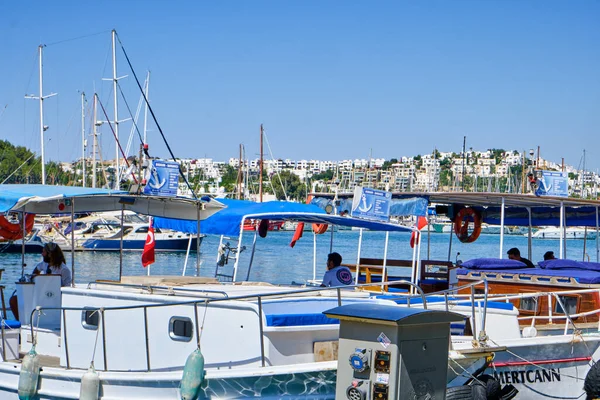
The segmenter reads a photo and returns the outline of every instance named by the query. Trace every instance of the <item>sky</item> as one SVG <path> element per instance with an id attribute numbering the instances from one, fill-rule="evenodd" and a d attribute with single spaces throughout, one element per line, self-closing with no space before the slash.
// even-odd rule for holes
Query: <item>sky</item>
<path id="1" fill-rule="evenodd" d="M 460 152 L 466 135 L 466 147 L 481 151 L 496 148 L 526 151 L 540 147 L 541 157 L 582 168 L 584 149 L 586 170 L 600 170 L 600 0 L 565 1 L 551 0 L 357 1 L 353 0 L 241 1 L 39 1 L 13 2 L 0 0 L 0 138 L 40 153 L 39 101 L 24 98 L 24 94 L 38 95 L 38 45 L 43 44 L 44 95 L 59 93 L 45 100 L 45 160 L 72 161 L 81 157 L 81 91 L 86 95 L 85 117 L 86 137 L 90 135 L 92 94 L 97 93 L 111 121 L 113 117 L 112 82 L 102 78 L 112 78 L 111 29 L 115 29 L 141 83 L 150 70 L 149 101 L 173 154 L 179 158 L 211 158 L 224 161 L 237 156 L 242 143 L 249 159 L 258 158 L 260 123 L 264 124 L 268 144 L 265 148 L 265 158 L 341 160 L 372 157 L 389 159 L 430 153 L 434 150 Z M 121 90 L 134 116 L 141 95 L 121 48 L 117 42 L 117 66 L 119 79 L 119 120 L 130 117 Z M 170 157 L 156 125 L 149 116 L 147 135 L 151 156 Z M 115 142 L 107 123 L 100 128 L 102 158 L 115 158 Z M 133 121 L 119 123 L 121 144 L 126 149 Z M 138 151 L 140 140 L 134 131 L 130 154 Z M 143 132 L 143 116 L 137 126 Z M 87 156 L 92 156 L 89 138 Z M 107 120 L 100 110 L 98 119 Z"/>

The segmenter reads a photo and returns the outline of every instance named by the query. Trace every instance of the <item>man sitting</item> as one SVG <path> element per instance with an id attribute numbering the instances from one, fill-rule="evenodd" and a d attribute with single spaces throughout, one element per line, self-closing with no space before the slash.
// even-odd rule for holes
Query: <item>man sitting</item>
<path id="1" fill-rule="evenodd" d="M 524 263 L 529 267 L 531 268 L 535 268 L 534 264 L 529 260 L 520 256 L 520 252 L 518 248 L 510 248 L 507 253 L 509 259 L 514 260 L 520 261 Z"/>
<path id="2" fill-rule="evenodd" d="M 324 275 L 321 286 L 324 287 L 333 287 L 338 286 L 351 285 L 353 282 L 352 274 L 348 267 L 341 266 L 342 260 L 342 256 L 338 253 L 334 252 L 329 254 L 327 260 L 327 270 Z"/>

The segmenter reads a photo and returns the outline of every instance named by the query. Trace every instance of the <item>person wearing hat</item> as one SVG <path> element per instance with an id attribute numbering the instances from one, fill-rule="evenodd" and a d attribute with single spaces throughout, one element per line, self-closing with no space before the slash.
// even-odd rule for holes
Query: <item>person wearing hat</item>
<path id="1" fill-rule="evenodd" d="M 520 256 L 520 252 L 518 248 L 512 248 L 507 251 L 508 258 L 512 260 L 515 260 L 520 261 L 524 263 L 530 268 L 535 268 L 534 264 L 529 260 Z"/>
<path id="2" fill-rule="evenodd" d="M 556 259 L 556 258 L 553 251 L 547 251 L 543 256 L 544 261 Z"/>

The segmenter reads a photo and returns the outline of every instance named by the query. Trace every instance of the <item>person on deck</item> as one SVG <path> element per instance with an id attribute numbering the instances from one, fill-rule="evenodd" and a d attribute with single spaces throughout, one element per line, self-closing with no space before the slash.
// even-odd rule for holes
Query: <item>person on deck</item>
<path id="1" fill-rule="evenodd" d="M 321 286 L 324 287 L 334 287 L 338 286 L 351 285 L 353 282 L 352 274 L 349 268 L 341 265 L 342 261 L 342 256 L 338 253 L 334 252 L 329 254 L 327 260 L 327 270 L 324 275 Z"/>
<path id="2" fill-rule="evenodd" d="M 72 282 L 72 277 L 70 269 L 66 265 L 65 257 L 60 247 L 56 243 L 50 242 L 44 245 L 42 251 L 42 256 L 43 260 L 37 264 L 31 275 L 49 274 L 61 275 L 61 286 L 69 286 Z M 17 320 L 19 319 L 18 310 L 18 302 L 16 294 L 13 294 L 9 300 L 10 309 Z"/>
<path id="3" fill-rule="evenodd" d="M 529 267 L 531 268 L 535 268 L 534 264 L 529 260 L 525 258 L 521 257 L 520 252 L 518 248 L 512 248 L 508 250 L 507 254 L 509 259 L 514 260 L 520 261 L 524 263 Z"/>
<path id="4" fill-rule="evenodd" d="M 543 256 L 544 261 L 556 259 L 556 258 L 553 251 L 547 251 Z"/>

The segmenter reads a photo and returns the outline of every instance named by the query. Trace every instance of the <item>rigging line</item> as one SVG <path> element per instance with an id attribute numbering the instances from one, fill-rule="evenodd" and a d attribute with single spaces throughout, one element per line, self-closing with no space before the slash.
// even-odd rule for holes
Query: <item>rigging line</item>
<path id="1" fill-rule="evenodd" d="M 283 191 L 284 196 L 287 202 L 289 199 L 287 195 L 286 190 L 284 186 L 280 175 L 278 170 L 276 170 L 276 174 L 278 178 Z M 271 160 L 275 160 L 274 159 L 268 138 L 263 128 L 263 135 L 267 144 L 268 149 L 271 157 Z M 271 186 L 273 190 L 275 194 L 275 189 L 273 185 L 271 180 Z"/>
<path id="2" fill-rule="evenodd" d="M 145 93 L 142 87 L 123 45 L 120 39 L 120 37 L 115 30 L 115 35 L 120 45 L 127 62 L 134 77 L 138 87 L 151 114 L 153 119 L 166 146 L 173 161 L 177 161 L 168 143 L 161 127 L 159 124 L 152 107 L 149 103 Z M 178 162 L 178 168 L 180 176 L 182 177 L 187 187 L 191 192 L 193 196 L 196 201 L 198 199 L 189 182 L 183 173 L 181 166 Z"/>
<path id="3" fill-rule="evenodd" d="M 46 47 L 64 43 L 67 42 L 78 40 L 90 37 L 96 36 L 110 32 L 110 30 L 105 30 L 100 32 L 99 32 L 80 36 L 72 38 L 62 40 L 54 42 L 44 45 Z"/>
<path id="4" fill-rule="evenodd" d="M 144 144 L 143 138 L 137 124 L 136 120 L 133 115 L 130 108 L 128 103 L 122 90 L 121 86 L 117 81 L 117 86 L 125 103 L 127 109 L 132 120 L 132 121 L 141 143 Z"/>
<path id="5" fill-rule="evenodd" d="M 124 153 L 120 143 L 117 137 L 113 127 L 111 123 L 104 107 L 99 98 L 98 101 L 100 105 L 106 118 L 110 128 L 116 141 L 118 147 L 123 157 L 128 168 L 129 168 L 129 163 Z M 135 183 L 138 184 L 137 178 L 136 177 L 132 170 L 131 174 Z M 115 179 L 118 179 L 118 176 L 115 176 Z"/>
<path id="6" fill-rule="evenodd" d="M 0 183 L 3 184 L 9 179 L 27 163 L 31 158 L 35 156 L 35 153 L 34 153 L 26 160 L 14 171 L 5 179 Z"/>

